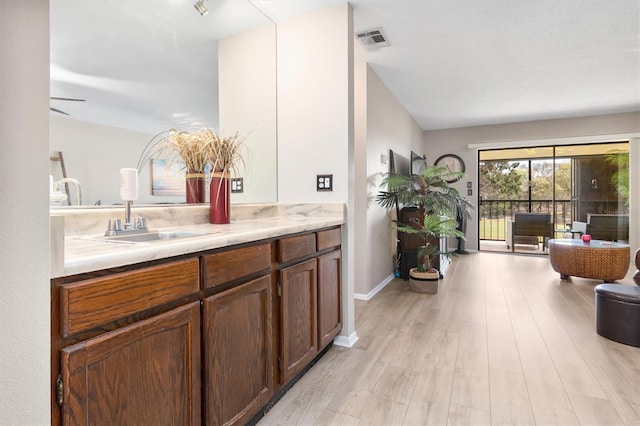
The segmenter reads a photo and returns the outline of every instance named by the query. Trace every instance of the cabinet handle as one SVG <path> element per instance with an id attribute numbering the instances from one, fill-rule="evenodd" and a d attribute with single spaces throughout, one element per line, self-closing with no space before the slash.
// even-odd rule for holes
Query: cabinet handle
<path id="1" fill-rule="evenodd" d="M 58 406 L 62 407 L 64 402 L 64 384 L 61 375 L 59 375 L 56 381 L 56 402 Z"/>

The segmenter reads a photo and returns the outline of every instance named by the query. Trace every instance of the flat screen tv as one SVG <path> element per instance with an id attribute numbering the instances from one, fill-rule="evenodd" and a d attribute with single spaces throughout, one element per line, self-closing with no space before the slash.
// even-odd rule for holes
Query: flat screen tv
<path id="1" fill-rule="evenodd" d="M 411 155 L 410 174 L 421 174 L 427 166 L 426 160 L 425 156 L 421 156 L 413 151 L 411 151 Z"/>
<path id="2" fill-rule="evenodd" d="M 411 168 L 410 161 L 407 157 L 403 156 L 392 150 L 390 150 L 390 173 L 401 174 L 399 175 L 410 176 L 411 172 Z"/>

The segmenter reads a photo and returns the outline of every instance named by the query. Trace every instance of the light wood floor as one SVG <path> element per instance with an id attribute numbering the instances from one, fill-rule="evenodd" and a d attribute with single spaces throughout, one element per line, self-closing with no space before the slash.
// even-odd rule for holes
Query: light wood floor
<path id="1" fill-rule="evenodd" d="M 352 349 L 333 347 L 273 408 L 258 425 L 482 425 L 486 424 L 561 425 L 640 425 L 640 348 L 623 345 L 601 337 L 595 331 L 594 288 L 599 281 L 575 278 L 563 283 L 551 268 L 547 257 L 477 253 L 455 257 L 437 295 L 421 295 L 409 291 L 406 282 L 396 279 L 370 301 L 356 301 L 356 330 L 360 339 Z M 631 274 L 634 268 L 621 283 L 632 285 Z"/>

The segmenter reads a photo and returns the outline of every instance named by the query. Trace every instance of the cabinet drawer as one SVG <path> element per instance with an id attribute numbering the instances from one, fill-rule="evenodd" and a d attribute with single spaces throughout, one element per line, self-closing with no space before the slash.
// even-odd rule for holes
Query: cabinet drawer
<path id="1" fill-rule="evenodd" d="M 194 258 L 127 272 L 61 285 L 60 293 L 62 333 L 65 337 L 103 325 L 184 297 L 199 292 L 199 260 Z"/>
<path id="2" fill-rule="evenodd" d="M 303 235 L 286 238 L 279 240 L 278 249 L 278 259 L 280 263 L 282 263 L 316 253 L 316 234 L 312 233 Z"/>
<path id="3" fill-rule="evenodd" d="M 270 270 L 271 258 L 270 244 L 266 244 L 256 245 L 222 252 L 209 255 L 203 257 L 204 284 L 204 288 L 209 288 L 244 277 L 263 271 Z"/>
<path id="4" fill-rule="evenodd" d="M 341 245 L 341 228 L 331 229 L 332 230 L 321 231 L 317 232 L 317 250 L 319 251 L 330 248 L 337 247 Z"/>

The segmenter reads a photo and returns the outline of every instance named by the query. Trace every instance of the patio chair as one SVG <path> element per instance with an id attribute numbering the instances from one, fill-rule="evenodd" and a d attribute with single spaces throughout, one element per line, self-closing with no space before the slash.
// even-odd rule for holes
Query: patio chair
<path id="1" fill-rule="evenodd" d="M 586 229 L 586 233 L 591 235 L 592 239 L 612 241 L 629 241 L 629 215 L 615 215 L 593 214 L 589 214 Z"/>
<path id="2" fill-rule="evenodd" d="M 553 226 L 550 213 L 515 213 L 513 222 L 507 220 L 507 246 L 513 253 L 515 250 L 515 244 L 529 244 L 538 246 L 540 237 L 542 238 L 543 250 L 547 250 L 547 240 L 553 238 Z"/>

